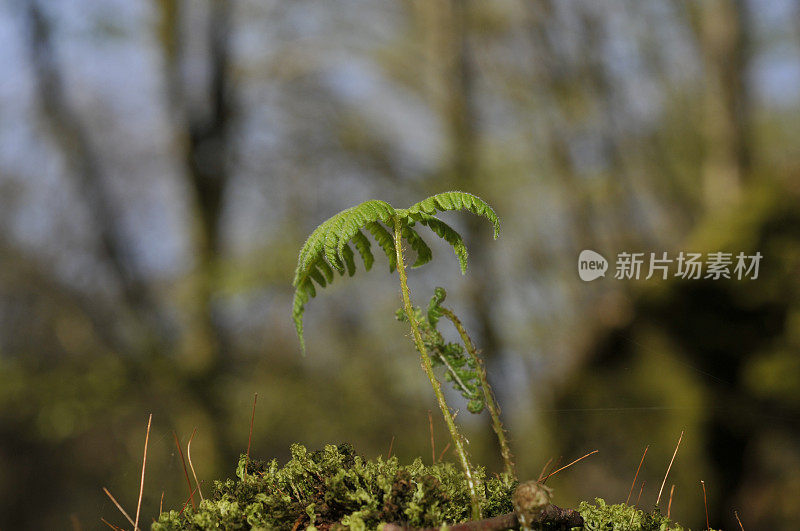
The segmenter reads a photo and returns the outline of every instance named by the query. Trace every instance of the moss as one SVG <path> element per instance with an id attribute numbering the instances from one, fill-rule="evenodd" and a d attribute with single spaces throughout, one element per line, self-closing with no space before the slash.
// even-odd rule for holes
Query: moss
<path id="1" fill-rule="evenodd" d="M 152 527 L 153 531 L 211 529 L 304 529 L 333 530 L 344 529 L 359 530 L 376 529 L 381 523 L 394 522 L 421 527 L 466 521 L 470 514 L 470 495 L 462 472 L 449 462 L 426 467 L 419 458 L 409 465 L 399 465 L 397 458 L 366 460 L 356 454 L 350 445 L 328 446 L 322 451 L 310 452 L 298 443 L 291 447 L 291 459 L 281 468 L 275 459 L 269 462 L 247 461 L 244 455 L 240 459 L 235 478 L 215 482 L 212 495 L 201 503 L 196 510 L 189 507 L 182 513 L 175 510 L 163 513 Z M 484 479 L 484 470 L 479 468 L 474 472 L 484 486 L 483 514 L 493 516 L 512 511 L 511 494 L 516 485 L 498 478 Z"/>
<path id="2" fill-rule="evenodd" d="M 583 501 L 578 509 L 584 519 L 584 529 L 590 531 L 687 531 L 689 529 L 669 520 L 666 516 L 661 515 L 657 508 L 648 513 L 629 505 L 623 504 L 607 505 L 603 499 L 597 498 L 594 505 Z"/>
<path id="3" fill-rule="evenodd" d="M 183 511 L 173 510 L 163 513 L 152 527 L 152 531 L 227 529 L 338 531 L 363 531 L 377 529 L 381 523 L 399 523 L 417 527 L 428 527 L 467 521 L 470 516 L 470 496 L 462 471 L 449 462 L 426 466 L 419 458 L 409 465 L 400 465 L 397 458 L 368 460 L 356 454 L 350 444 L 328 445 L 324 450 L 312 452 L 296 443 L 291 448 L 291 458 L 282 468 L 275 459 L 267 462 L 240 457 L 235 478 L 215 482 L 212 494 L 194 509 L 190 506 Z M 648 513 L 624 504 L 608 505 L 600 498 L 593 504 L 582 502 L 578 510 L 585 520 L 585 531 L 682 531 L 686 529 L 663 516 L 657 510 Z M 486 479 L 482 468 L 475 471 L 483 487 L 482 510 L 485 518 L 512 512 L 512 494 L 517 485 L 498 477 Z"/>

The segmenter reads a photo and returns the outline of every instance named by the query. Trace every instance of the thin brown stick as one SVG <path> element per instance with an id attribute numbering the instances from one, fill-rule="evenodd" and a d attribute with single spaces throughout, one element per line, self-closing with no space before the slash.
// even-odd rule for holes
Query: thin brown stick
<path id="1" fill-rule="evenodd" d="M 667 512 L 667 519 L 670 519 L 672 501 L 675 488 L 675 484 L 674 483 L 671 487 L 670 492 L 668 505 Z"/>
<path id="2" fill-rule="evenodd" d="M 163 513 L 163 505 L 164 493 L 166 493 L 162 490 L 159 507 L 159 515 Z"/>
<path id="3" fill-rule="evenodd" d="M 392 451 L 393 447 L 394 439 L 395 441 L 395 437 L 393 434 L 392 436 L 387 456 L 387 460 L 391 458 Z"/>
<path id="4" fill-rule="evenodd" d="M 249 463 L 252 436 L 256 406 L 257 401 L 258 393 L 254 393 L 254 398 L 251 416 L 250 426 L 249 433 L 247 450 L 246 457 L 247 455 L 247 460 Z"/>
<path id="5" fill-rule="evenodd" d="M 655 505 L 658 506 L 660 501 L 661 496 L 669 473 L 671 469 L 673 463 L 676 456 L 684 434 L 682 430 L 674 452 L 670 462 L 667 469 L 665 476 L 659 491 Z"/>
<path id="6" fill-rule="evenodd" d="M 196 506 L 193 497 L 193 488 L 189 477 L 185 459 L 180 445 L 178 437 L 175 431 L 173 430 L 174 437 L 176 446 L 178 449 L 186 479 L 191 500 L 193 509 L 197 507 Z"/>
<path id="7" fill-rule="evenodd" d="M 196 427 L 193 431 L 187 444 L 187 458 L 195 481 L 197 485 L 197 490 L 200 497 L 201 501 L 205 499 L 204 498 L 200 487 L 200 484 L 197 478 L 196 474 L 191 458 L 191 446 L 192 440 L 197 430 Z"/>
<path id="8" fill-rule="evenodd" d="M 634 477 L 629 493 L 628 497 L 625 503 L 628 504 L 634 488 L 641 468 L 645 457 L 647 452 L 649 448 L 649 445 L 647 445 L 642 456 L 641 460 Z"/>
<path id="9" fill-rule="evenodd" d="M 73 512 L 70 516 L 70 519 L 73 531 L 81 531 L 81 527 L 80 522 L 77 515 Z"/>
<path id="10" fill-rule="evenodd" d="M 734 509 L 734 513 L 737 521 L 740 527 L 741 531 L 744 531 L 744 528 L 740 519 L 737 511 L 735 510 Z"/>
<path id="11" fill-rule="evenodd" d="M 579 458 L 560 468 L 550 473 L 542 482 L 543 483 L 552 476 L 584 459 L 600 451 L 597 449 L 593 451 L 586 454 Z"/>
<path id="12" fill-rule="evenodd" d="M 107 488 L 103 487 L 103 490 L 127 520 L 134 526 L 134 522 L 133 520 L 122 507 L 108 490 Z"/>
<path id="13" fill-rule="evenodd" d="M 138 525 L 143 494 L 145 475 L 147 455 L 147 451 L 152 418 L 152 413 L 150 413 L 147 426 L 145 443 L 144 448 L 142 470 L 141 475 L 139 495 L 138 498 L 136 516 L 134 526 L 134 531 L 139 531 Z"/>
<path id="14" fill-rule="evenodd" d="M 542 468 L 537 480 L 539 482 L 541 482 L 544 476 L 546 471 L 553 460 L 552 456 L 545 464 Z"/>
<path id="15" fill-rule="evenodd" d="M 108 521 L 101 517 L 101 521 L 107 525 L 109 527 L 115 530 L 116 531 L 122 531 L 122 528 L 119 527 L 108 522 Z"/>
<path id="16" fill-rule="evenodd" d="M 563 460 L 563 456 L 559 456 L 559 457 L 548 471 L 548 472 L 551 471 L 560 465 L 560 464 Z M 543 483 L 547 476 L 544 477 L 541 482 Z"/>
<path id="17" fill-rule="evenodd" d="M 641 485 L 639 494 L 637 498 L 636 506 L 638 507 L 642 494 L 644 488 L 646 484 L 646 481 L 643 481 Z"/>
<path id="18" fill-rule="evenodd" d="M 449 441 L 447 444 L 440 454 L 438 460 L 438 462 L 441 462 L 445 454 L 449 449 L 451 445 L 451 444 Z"/>
<path id="19" fill-rule="evenodd" d="M 193 499 L 193 495 L 195 491 L 199 488 L 199 483 L 198 486 L 191 492 L 189 497 L 186 500 L 181 509 L 179 513 L 179 516 L 183 513 L 187 506 L 191 498 L 192 499 Z"/>
<path id="20" fill-rule="evenodd" d="M 430 440 L 432 455 L 432 464 L 436 464 L 435 446 L 433 426 L 432 416 L 432 412 L 428 410 L 429 427 L 430 433 Z"/>
<path id="21" fill-rule="evenodd" d="M 701 480 L 702 490 L 703 488 L 704 504 L 706 520 L 706 528 L 704 529 L 710 529 L 709 518 L 708 513 L 707 502 L 706 489 L 705 484 L 703 480 Z"/>

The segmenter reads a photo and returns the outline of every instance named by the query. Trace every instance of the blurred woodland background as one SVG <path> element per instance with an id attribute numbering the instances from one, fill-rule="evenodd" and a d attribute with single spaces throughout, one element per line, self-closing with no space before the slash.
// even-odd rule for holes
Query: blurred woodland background
<path id="1" fill-rule="evenodd" d="M 431 457 L 427 411 L 433 410 L 437 454 L 448 440 L 409 336 L 393 316 L 401 301 L 381 259 L 371 273 L 337 283 L 309 304 L 306 319 L 308 357 L 301 357 L 290 316 L 294 264 L 306 235 L 328 216 L 366 199 L 381 198 L 401 207 L 445 189 L 463 189 L 489 200 L 504 222 L 500 240 L 492 241 L 489 227 L 460 215 L 446 217 L 462 231 L 471 253 L 470 270 L 462 278 L 450 249 L 429 237 L 437 260 L 409 276 L 416 304 L 426 304 L 434 286 L 443 285 L 486 355 L 523 478 L 536 477 L 549 458 L 572 459 L 596 448 L 600 453 L 549 480 L 562 507 L 595 497 L 624 502 L 645 445 L 650 445 L 640 478 L 646 480 L 640 505 L 651 508 L 681 430 L 687 430 L 665 489 L 676 484 L 671 516 L 697 529 L 705 527 L 700 479 L 706 482 L 712 526 L 736 529 L 735 509 L 747 529 L 795 529 L 800 495 L 800 73 L 800 3 L 786 0 L 630 1 L 356 1 L 3 0 L 0 4 L 0 444 L 0 529 L 100 529 L 100 518 L 125 524 L 100 488 L 107 486 L 130 512 L 135 510 L 147 414 L 153 414 L 143 508 L 145 522 L 156 514 L 163 491 L 165 507 L 181 507 L 188 494 L 172 431 L 185 443 L 195 427 L 192 459 L 203 481 L 230 476 L 247 443 L 253 393 L 259 393 L 251 454 L 285 459 L 292 441 L 316 448 L 348 440 L 365 456 L 393 455 Z M 764 257 L 757 281 L 614 280 L 613 259 L 618 252 L 761 252 Z M 502 467 L 487 418 L 461 413 L 475 461 L 498 473 Z M 607 278 L 584 284 L 576 274 L 581 249 L 594 249 L 613 261 Z"/>

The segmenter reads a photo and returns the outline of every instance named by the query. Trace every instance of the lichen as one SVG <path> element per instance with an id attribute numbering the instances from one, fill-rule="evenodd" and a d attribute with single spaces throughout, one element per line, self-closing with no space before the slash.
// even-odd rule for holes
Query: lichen
<path id="1" fill-rule="evenodd" d="M 172 510 L 161 514 L 157 522 L 152 525 L 152 531 L 218 529 L 242 529 L 373 530 L 383 523 L 393 522 L 418 527 L 426 527 L 466 521 L 470 515 L 470 496 L 462 471 L 449 462 L 427 466 L 419 459 L 408 465 L 400 465 L 397 458 L 367 460 L 356 454 L 350 445 L 326 446 L 323 451 L 310 452 L 300 444 L 291 446 L 291 459 L 281 468 L 275 460 L 267 462 L 252 461 L 241 455 L 236 472 L 237 478 L 215 482 L 212 495 L 199 504 L 197 509 Z M 483 469 L 477 467 L 475 474 L 483 488 L 482 513 L 488 517 L 512 511 L 511 495 L 516 485 L 499 477 L 486 478 Z"/>

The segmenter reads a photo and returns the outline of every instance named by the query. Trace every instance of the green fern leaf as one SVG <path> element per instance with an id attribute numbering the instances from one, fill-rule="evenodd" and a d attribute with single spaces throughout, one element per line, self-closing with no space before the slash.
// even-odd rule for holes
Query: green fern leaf
<path id="1" fill-rule="evenodd" d="M 368 271 L 372 267 L 374 260 L 369 241 L 360 229 L 365 228 L 371 232 L 389 259 L 391 272 L 396 266 L 396 259 L 392 235 L 379 222 L 393 225 L 396 213 L 393 207 L 384 201 L 373 200 L 345 210 L 331 217 L 315 229 L 305 242 L 299 254 L 293 285 L 296 289 L 293 306 L 293 318 L 304 353 L 303 326 L 304 305 L 317 294 L 312 279 L 323 288 L 334 280 L 334 269 L 343 274 L 354 275 L 356 269 L 353 249 L 347 243 L 352 240 Z"/>
<path id="2" fill-rule="evenodd" d="M 341 255 L 343 248 L 347 241 L 357 237 L 361 229 L 368 223 L 380 220 L 386 223 L 390 222 L 395 211 L 388 203 L 378 200 L 373 200 L 362 203 L 354 208 L 346 210 L 342 214 L 342 220 L 335 237 L 338 241 L 337 251 Z"/>
<path id="3" fill-rule="evenodd" d="M 417 203 L 406 209 L 405 213 L 409 214 L 412 218 L 414 214 L 422 213 L 432 215 L 439 211 L 463 210 L 465 209 L 477 215 L 484 217 L 493 224 L 495 240 L 499 235 L 500 228 L 499 219 L 490 205 L 475 195 L 459 191 L 452 191 L 437 194 Z"/>
<path id="4" fill-rule="evenodd" d="M 346 242 L 342 248 L 341 255 L 343 259 L 346 266 L 348 275 L 352 277 L 355 273 L 356 269 L 355 265 L 354 254 L 350 246 Z"/>
<path id="5" fill-rule="evenodd" d="M 352 209 L 348 209 L 331 218 L 334 220 L 330 225 L 325 235 L 324 249 L 325 257 L 332 267 L 336 269 L 342 274 L 344 274 L 345 268 L 341 251 L 339 245 L 341 239 L 341 235 L 344 224 Z"/>
<path id="6" fill-rule="evenodd" d="M 316 262 L 318 268 L 322 270 L 322 272 L 328 283 L 330 283 L 335 279 L 333 270 L 328 263 L 321 259 Z"/>
<path id="7" fill-rule="evenodd" d="M 358 230 L 354 235 L 352 239 L 365 265 L 365 270 L 369 271 L 374 263 L 374 257 L 371 251 L 371 243 L 363 233 Z"/>
<path id="8" fill-rule="evenodd" d="M 416 268 L 421 266 L 428 262 L 432 259 L 432 251 L 424 241 L 414 229 L 407 225 L 402 227 L 402 236 L 417 254 L 417 259 L 411 267 Z"/>
<path id="9" fill-rule="evenodd" d="M 293 282 L 294 287 L 300 284 L 302 276 L 306 275 L 311 264 L 319 259 L 319 254 L 324 248 L 325 236 L 330 226 L 337 216 L 334 216 L 317 227 L 306 240 L 300 252 Z"/>
<path id="10" fill-rule="evenodd" d="M 303 352 L 305 348 L 303 336 L 303 317 L 305 306 L 311 298 L 316 296 L 316 286 L 325 287 L 334 281 L 334 271 L 353 276 L 356 270 L 354 252 L 350 244 L 354 245 L 362 260 L 366 270 L 370 270 L 375 260 L 371 247 L 371 243 L 362 230 L 369 232 L 388 259 L 390 273 L 397 268 L 396 248 L 393 235 L 395 220 L 400 222 L 401 236 L 417 254 L 416 260 L 411 267 L 418 267 L 432 260 L 432 251 L 413 227 L 417 223 L 426 226 L 452 246 L 464 274 L 467 264 L 467 250 L 462 238 L 454 229 L 441 220 L 433 216 L 437 211 L 456 210 L 466 210 L 484 217 L 494 224 L 496 238 L 499 231 L 499 221 L 491 207 L 478 197 L 464 192 L 448 192 L 432 196 L 404 210 L 397 210 L 384 201 L 370 200 L 336 214 L 318 226 L 306 240 L 299 254 L 293 284 L 295 291 L 292 315 Z"/>
<path id="11" fill-rule="evenodd" d="M 312 266 L 309 271 L 309 277 L 316 281 L 321 287 L 325 287 L 327 283 L 326 279 L 316 266 Z"/>
<path id="12" fill-rule="evenodd" d="M 460 234 L 443 221 L 435 217 L 420 213 L 414 216 L 420 223 L 429 227 L 433 232 L 446 241 L 452 246 L 460 265 L 462 274 L 466 274 L 468 254 L 466 246 Z"/>
<path id="13" fill-rule="evenodd" d="M 310 299 L 316 295 L 316 291 L 310 279 L 307 279 L 299 285 L 295 292 L 293 304 L 293 313 L 296 330 L 300 343 L 302 352 L 305 352 L 305 344 L 303 330 L 303 324 L 302 317 L 305 305 Z"/>
<path id="14" fill-rule="evenodd" d="M 434 290 L 434 294 L 429 303 L 427 314 L 427 319 L 431 327 L 436 328 L 440 319 L 443 315 L 441 305 L 446 298 L 446 291 L 440 287 L 436 287 Z"/>
<path id="15" fill-rule="evenodd" d="M 389 231 L 377 222 L 371 222 L 366 225 L 366 229 L 370 232 L 389 260 L 389 272 L 392 273 L 396 267 L 396 252 L 393 238 Z"/>

